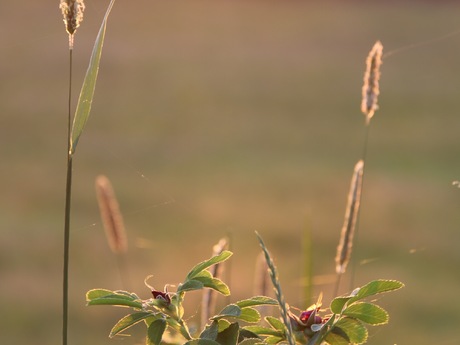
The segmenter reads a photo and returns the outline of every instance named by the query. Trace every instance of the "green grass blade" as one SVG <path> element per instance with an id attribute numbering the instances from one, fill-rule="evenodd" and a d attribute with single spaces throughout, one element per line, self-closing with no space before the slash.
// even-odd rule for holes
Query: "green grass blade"
<path id="1" fill-rule="evenodd" d="M 84 79 L 75 114 L 71 133 L 70 146 L 70 151 L 72 155 L 74 153 L 79 140 L 89 116 L 93 99 L 102 51 L 108 17 L 115 1 L 116 0 L 111 0 L 106 12 L 96 39 L 91 56 L 89 65 Z"/>

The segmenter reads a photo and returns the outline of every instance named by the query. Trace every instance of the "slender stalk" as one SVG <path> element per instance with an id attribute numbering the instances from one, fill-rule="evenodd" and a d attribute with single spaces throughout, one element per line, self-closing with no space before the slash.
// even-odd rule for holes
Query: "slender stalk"
<path id="1" fill-rule="evenodd" d="M 73 50 L 70 46 L 69 53 L 69 82 L 68 105 L 67 147 L 67 172 L 66 177 L 65 200 L 64 231 L 64 246 L 63 281 L 63 315 L 62 338 L 62 344 L 67 345 L 68 321 L 68 292 L 69 260 L 70 238 L 70 221 L 71 201 L 72 179 L 72 155 L 70 150 L 71 142 L 70 144 L 71 126 L 71 105 L 72 83 L 72 54 Z"/>
<path id="2" fill-rule="evenodd" d="M 364 140 L 363 144 L 362 161 L 366 162 L 367 155 L 368 141 L 370 129 L 370 121 L 366 121 L 365 130 Z M 352 291 L 354 287 L 355 283 L 356 271 L 356 255 L 351 258 L 352 264 L 351 263 L 350 282 L 350 291 Z M 359 228 L 360 220 L 360 216 L 361 208 L 359 208 L 357 216 L 355 234 L 355 243 L 359 242 L 358 241 Z M 363 188 L 364 182 L 365 171 L 363 166 L 363 169 L 361 179 L 361 189 Z M 361 204 L 362 193 L 360 193 L 358 202 L 360 206 Z M 338 286 L 340 279 L 340 275 L 337 281 L 337 289 L 338 291 Z M 358 247 L 356 244 L 355 249 L 355 254 Z"/>
<path id="3" fill-rule="evenodd" d="M 281 288 L 276 267 L 266 246 L 263 240 L 256 230 L 257 236 L 261 247 L 264 253 L 267 265 L 269 269 L 270 276 L 274 288 L 280 311 L 283 322 L 286 327 L 286 339 L 289 345 L 295 345 L 296 341 L 294 336 L 292 326 L 288 314 L 288 308 L 283 294 Z"/>

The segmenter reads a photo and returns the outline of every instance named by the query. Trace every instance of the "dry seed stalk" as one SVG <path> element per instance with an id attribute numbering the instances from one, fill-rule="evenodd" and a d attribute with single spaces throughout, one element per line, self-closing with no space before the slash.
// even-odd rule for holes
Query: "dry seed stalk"
<path id="1" fill-rule="evenodd" d="M 116 254 L 125 253 L 127 250 L 127 240 L 123 220 L 116 197 L 111 184 L 107 177 L 101 175 L 97 177 L 95 185 L 100 212 L 109 245 L 112 251 Z"/>
<path id="2" fill-rule="evenodd" d="M 337 274 L 344 274 L 351 256 L 356 223 L 359 211 L 360 203 L 360 199 L 362 184 L 364 163 L 361 159 L 355 166 L 348 197 L 347 209 L 346 210 L 344 224 L 341 231 L 341 235 L 339 244 L 337 248 L 337 254 L 335 259 L 336 263 L 336 270 Z"/>
<path id="3" fill-rule="evenodd" d="M 379 90 L 380 68 L 382 62 L 382 58 L 383 46 L 379 40 L 374 45 L 369 54 L 366 61 L 366 69 L 364 77 L 364 82 L 362 90 L 362 99 L 361 110 L 366 117 L 366 124 L 369 124 L 370 120 L 373 116 L 378 107 L 377 101 L 378 101 Z"/>
<path id="4" fill-rule="evenodd" d="M 216 295 L 213 290 L 207 289 L 203 291 L 202 303 L 201 324 L 204 326 L 207 322 L 211 314 L 215 308 L 216 300 Z M 213 246 L 213 256 L 219 255 L 228 248 L 228 242 L 227 238 L 221 238 L 217 244 Z M 218 278 L 222 277 L 223 269 L 223 264 L 214 264 L 209 270 L 213 277 Z"/>
<path id="5" fill-rule="evenodd" d="M 61 0 L 59 8 L 61 9 L 67 33 L 69 34 L 69 48 L 73 50 L 74 35 L 77 29 L 80 25 L 83 20 L 83 13 L 85 9 L 85 5 L 83 0 Z"/>

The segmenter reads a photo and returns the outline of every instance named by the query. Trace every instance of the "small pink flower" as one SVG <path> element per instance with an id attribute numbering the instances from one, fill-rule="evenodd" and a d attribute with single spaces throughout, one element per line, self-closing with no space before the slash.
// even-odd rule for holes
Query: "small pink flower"
<path id="1" fill-rule="evenodd" d="M 313 324 L 318 324 L 322 323 L 322 318 L 318 315 L 317 314 L 321 308 L 317 307 L 319 308 L 307 310 L 301 313 L 299 318 L 302 323 L 306 326 L 310 326 Z"/>

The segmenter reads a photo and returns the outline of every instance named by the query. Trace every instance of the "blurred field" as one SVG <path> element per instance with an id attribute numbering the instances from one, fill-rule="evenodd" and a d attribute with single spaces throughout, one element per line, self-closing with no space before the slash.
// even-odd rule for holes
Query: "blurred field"
<path id="1" fill-rule="evenodd" d="M 297 1 L 120 1 L 116 2 L 109 24 L 92 114 L 75 156 L 71 252 L 71 314 L 69 336 L 72 344 L 141 344 L 140 332 L 129 339 L 107 339 L 110 327 L 125 310 L 85 307 L 84 293 L 94 287 L 121 288 L 114 259 L 108 249 L 99 218 L 93 184 L 98 173 L 107 174 L 116 189 L 129 233 L 132 289 L 147 299 L 149 293 L 142 283 L 147 274 L 155 275 L 149 282 L 160 290 L 165 283 L 179 283 L 193 264 L 210 256 L 212 245 L 228 233 L 232 238 L 231 286 L 236 300 L 252 294 L 254 260 L 259 251 L 254 230 L 260 231 L 276 260 L 289 304 L 305 308 L 302 239 L 311 230 L 315 278 L 315 297 L 322 290 L 328 303 L 332 289 L 333 260 L 340 231 L 352 169 L 362 152 L 364 118 L 359 111 L 364 60 L 373 43 L 380 38 L 386 54 L 382 71 L 380 109 L 372 120 L 356 260 L 368 262 L 357 266 L 357 285 L 378 278 L 395 278 L 407 283 L 405 289 L 380 301 L 391 313 L 390 325 L 371 331 L 370 344 L 459 344 L 460 190 L 451 184 L 460 177 L 460 146 L 459 142 L 460 46 L 459 5 L 454 2 L 341 2 L 319 5 Z M 59 344 L 61 334 L 61 286 L 64 194 L 67 75 L 67 39 L 56 1 L 0 2 L 0 160 L 0 270 L 0 344 Z M 98 27 L 108 1 L 88 2 L 84 22 L 76 37 L 74 88 L 77 96 Z M 192 304 L 188 314 L 192 316 L 198 311 Z"/>

